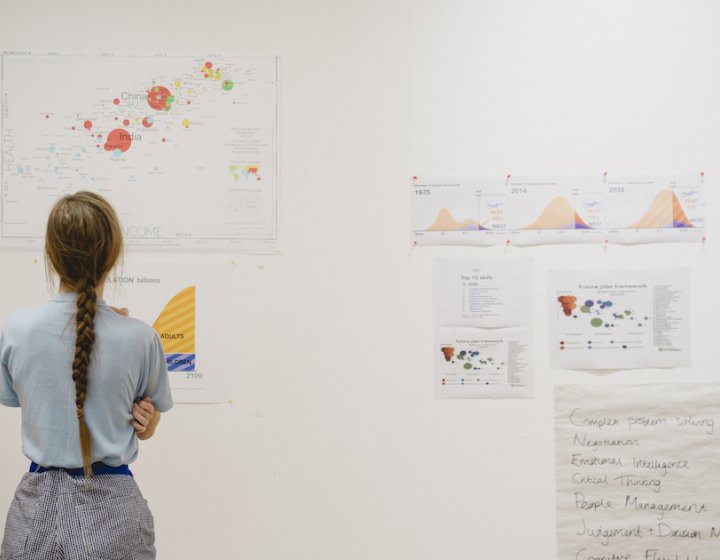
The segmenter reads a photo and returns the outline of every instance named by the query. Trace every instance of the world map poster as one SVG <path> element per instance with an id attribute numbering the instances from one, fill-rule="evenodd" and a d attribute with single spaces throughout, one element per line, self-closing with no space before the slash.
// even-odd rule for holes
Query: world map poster
<path id="1" fill-rule="evenodd" d="M 121 219 L 127 244 L 132 247 L 189 250 L 208 250 L 266 253 L 275 251 L 278 231 L 278 57 L 65 55 L 59 54 L 6 53 L 2 54 L 2 196 L 0 200 L 0 248 L 40 247 L 49 208 L 59 196 L 84 189 L 102 194 L 116 207 Z"/>

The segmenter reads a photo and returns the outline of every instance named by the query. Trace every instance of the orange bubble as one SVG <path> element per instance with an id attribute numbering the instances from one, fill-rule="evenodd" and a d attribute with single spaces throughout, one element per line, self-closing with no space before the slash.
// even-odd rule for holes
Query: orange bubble
<path id="1" fill-rule="evenodd" d="M 118 149 L 122 152 L 126 151 L 130 148 L 132 141 L 132 136 L 127 130 L 121 129 L 113 129 L 108 135 L 104 148 L 107 151 L 111 151 Z"/>
<path id="2" fill-rule="evenodd" d="M 159 111 L 162 110 L 169 110 L 174 100 L 171 91 L 163 86 L 154 86 L 148 91 L 147 100 L 149 105 L 154 109 Z"/>
<path id="3" fill-rule="evenodd" d="M 449 362 L 453 358 L 455 351 L 454 347 L 442 347 L 441 350 L 444 356 L 445 360 Z"/>
<path id="4" fill-rule="evenodd" d="M 564 295 L 566 296 L 558 296 L 557 301 L 562 305 L 563 313 L 567 316 L 572 316 L 572 310 L 577 307 L 576 300 L 577 300 L 576 296 Z"/>
<path id="5" fill-rule="evenodd" d="M 83 126 L 88 130 L 90 130 L 92 127 L 93 126 L 92 121 L 88 120 L 86 120 Z"/>

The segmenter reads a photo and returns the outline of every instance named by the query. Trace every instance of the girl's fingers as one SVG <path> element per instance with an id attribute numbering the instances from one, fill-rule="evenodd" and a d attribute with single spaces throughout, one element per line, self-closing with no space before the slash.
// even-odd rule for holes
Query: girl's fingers
<path id="1" fill-rule="evenodd" d="M 138 423 L 137 421 L 133 420 L 131 423 L 133 427 L 137 433 L 143 433 L 146 429 L 146 427 Z"/>
<path id="2" fill-rule="evenodd" d="M 150 422 L 150 418 L 146 415 L 142 413 L 142 412 L 135 409 L 133 411 L 133 416 L 137 422 L 141 423 L 144 427 L 146 425 Z"/>

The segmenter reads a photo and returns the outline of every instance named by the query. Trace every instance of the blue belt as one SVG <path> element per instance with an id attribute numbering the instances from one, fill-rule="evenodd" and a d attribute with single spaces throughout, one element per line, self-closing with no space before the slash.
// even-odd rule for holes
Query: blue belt
<path id="1" fill-rule="evenodd" d="M 101 462 L 92 463 L 92 474 L 95 475 L 113 474 L 133 476 L 127 464 L 114 467 L 107 465 Z M 83 468 L 42 467 L 32 461 L 29 471 L 31 473 L 43 473 L 49 471 L 61 470 L 74 477 L 80 477 L 84 476 Z"/>

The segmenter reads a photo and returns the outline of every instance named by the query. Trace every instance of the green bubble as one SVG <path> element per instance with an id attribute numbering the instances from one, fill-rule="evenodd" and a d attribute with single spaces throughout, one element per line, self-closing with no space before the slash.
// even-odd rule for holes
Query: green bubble
<path id="1" fill-rule="evenodd" d="M 594 327 L 599 327 L 603 325 L 603 320 L 599 318 L 593 318 L 590 322 L 590 324 Z"/>
<path id="2" fill-rule="evenodd" d="M 227 79 L 222 82 L 222 89 L 226 91 L 229 91 L 233 89 L 234 85 L 233 81 L 231 80 Z"/>
<path id="3" fill-rule="evenodd" d="M 580 311 L 584 313 L 589 313 L 590 309 L 588 306 L 583 305 L 582 307 L 581 305 Z"/>
<path id="4" fill-rule="evenodd" d="M 472 369 L 472 364 L 470 363 L 465 363 L 463 367 L 467 370 Z"/>

